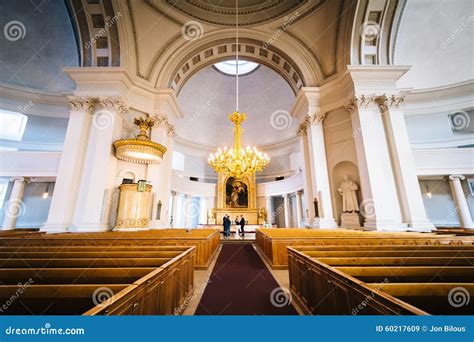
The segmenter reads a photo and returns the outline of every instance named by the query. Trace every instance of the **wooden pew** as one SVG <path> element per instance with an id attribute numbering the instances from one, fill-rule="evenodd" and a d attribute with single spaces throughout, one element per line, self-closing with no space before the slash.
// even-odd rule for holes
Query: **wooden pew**
<path id="1" fill-rule="evenodd" d="M 184 252 L 180 246 L 176 252 L 167 247 L 164 251 L 151 246 L 150 253 L 157 254 L 162 253 L 168 257 L 143 258 L 139 255 L 148 251 L 139 250 L 126 257 L 117 257 L 114 252 L 105 251 L 105 253 L 90 250 L 70 252 L 66 251 L 59 252 L 59 256 L 25 259 L 20 254 L 8 261 L 2 259 L 0 270 L 0 279 L 3 284 L 0 288 L 0 301 L 9 304 L 0 308 L 0 314 L 78 314 L 95 315 L 144 314 L 148 315 L 181 313 L 184 302 L 192 290 L 194 278 L 195 247 L 188 247 Z M 98 302 L 100 293 L 113 296 L 104 302 Z M 74 253 L 74 257 L 62 258 L 69 253 Z M 51 253 L 51 251 L 41 252 L 23 252 L 24 253 Z M 95 253 L 95 259 L 90 258 L 91 253 Z M 8 268 L 13 264 L 16 268 Z M 143 263 L 150 266 L 142 267 Z M 32 262 L 36 268 L 31 268 Z"/>
<path id="2" fill-rule="evenodd" d="M 142 232 L 114 232 L 92 233 L 70 233 L 48 234 L 38 237 L 25 239 L 12 237 L 0 238 L 0 246 L 8 247 L 27 246 L 46 246 L 50 247 L 57 246 L 90 246 L 102 249 L 114 246 L 121 247 L 156 246 L 180 246 L 185 247 L 192 246 L 196 246 L 196 261 L 195 266 L 199 269 L 207 269 L 218 249 L 220 241 L 219 231 L 215 229 L 196 229 L 192 230 L 180 229 L 164 229 Z"/>
<path id="3" fill-rule="evenodd" d="M 474 238 L 460 237 L 452 235 L 440 235 L 428 233 L 414 233 L 402 232 L 398 233 L 388 232 L 370 232 L 340 229 L 334 230 L 302 229 L 290 229 L 258 229 L 256 235 L 256 241 L 258 249 L 262 255 L 273 268 L 278 269 L 286 269 L 288 265 L 287 247 L 291 246 L 306 247 L 342 246 L 340 247 L 350 246 L 355 248 L 359 246 L 376 246 L 380 245 L 387 246 L 408 246 L 439 245 L 472 245 L 474 242 Z"/>
<path id="4" fill-rule="evenodd" d="M 450 291 L 461 287 L 470 296 L 474 295 L 474 257 L 472 253 L 472 246 L 444 246 L 439 251 L 440 245 L 433 245 L 418 251 L 418 246 L 394 248 L 391 246 L 379 246 L 376 252 L 369 249 L 373 246 L 360 246 L 355 252 L 351 246 L 341 246 L 327 247 L 322 251 L 319 246 L 288 248 L 290 284 L 293 297 L 307 314 L 414 314 L 472 314 L 474 310 L 472 303 L 455 308 L 448 300 Z M 388 247 L 387 251 L 382 249 Z"/>

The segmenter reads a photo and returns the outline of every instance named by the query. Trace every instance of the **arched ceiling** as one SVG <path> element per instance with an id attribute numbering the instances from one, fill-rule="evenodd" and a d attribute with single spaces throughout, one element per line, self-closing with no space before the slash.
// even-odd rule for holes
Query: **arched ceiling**
<path id="1" fill-rule="evenodd" d="M 185 83 L 178 97 L 179 104 L 185 116 L 176 121 L 176 131 L 178 139 L 196 144 L 215 147 L 233 145 L 233 125 L 227 117 L 235 110 L 235 77 L 226 75 L 218 71 L 213 66 L 208 66 L 199 71 Z M 297 122 L 293 120 L 288 112 L 293 104 L 295 99 L 292 89 L 286 81 L 273 70 L 261 64 L 259 68 L 249 74 L 239 77 L 239 110 L 246 113 L 248 118 L 243 124 L 244 132 L 244 145 L 253 145 L 260 146 L 283 141 L 296 136 Z"/>
<path id="2" fill-rule="evenodd" d="M 239 0 L 239 26 L 250 26 L 270 22 L 290 13 L 306 3 L 313 2 L 312 6 L 315 8 L 327 0 L 278 0 L 274 1 L 264 0 Z M 168 0 L 163 1 L 169 6 L 190 17 L 203 22 L 221 26 L 234 26 L 236 13 L 235 6 L 237 1 L 233 0 L 188 0 L 184 1 Z M 156 0 L 150 0 L 150 3 L 156 3 Z"/>
<path id="3" fill-rule="evenodd" d="M 9 2 L 0 5 L 1 28 L 0 43 L 0 83 L 9 86 L 33 89 L 45 93 L 61 93 L 70 92 L 74 87 L 74 82 L 62 72 L 62 68 L 78 66 L 78 54 L 73 30 L 66 7 L 63 2 L 59 0 L 43 1 L 35 5 L 27 0 Z M 47 13 L 47 20 L 44 19 Z"/>

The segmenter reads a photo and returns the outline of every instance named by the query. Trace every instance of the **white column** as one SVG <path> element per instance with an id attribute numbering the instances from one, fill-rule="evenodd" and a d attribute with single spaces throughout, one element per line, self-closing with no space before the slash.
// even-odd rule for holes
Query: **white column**
<path id="1" fill-rule="evenodd" d="M 289 228 L 290 226 L 290 221 L 289 204 L 289 196 L 288 194 L 284 194 L 283 196 L 284 202 L 284 212 L 285 224 L 285 228 Z"/>
<path id="2" fill-rule="evenodd" d="M 327 163 L 324 133 L 322 121 L 324 120 L 325 114 L 317 112 L 315 114 L 311 115 L 309 121 L 307 129 L 312 173 L 312 186 L 313 196 L 318 199 L 319 212 L 313 223 L 313 227 L 324 228 L 337 228 L 337 224 L 334 218 L 331 196 Z"/>
<path id="3" fill-rule="evenodd" d="M 47 220 L 41 229 L 42 231 L 55 232 L 66 231 L 69 226 L 72 222 L 78 194 L 80 181 L 82 173 L 92 119 L 91 113 L 96 102 L 96 99 L 85 97 L 68 97 L 71 107 L 67 129 L 59 166 L 54 190 Z"/>
<path id="4" fill-rule="evenodd" d="M 307 218 L 305 214 L 305 225 L 311 227 L 314 221 L 315 216 L 315 212 L 313 203 L 314 199 L 312 188 L 313 188 L 312 182 L 311 159 L 310 159 L 308 142 L 307 133 L 307 122 L 300 125 L 298 130 L 298 134 L 300 137 L 300 150 L 302 154 L 303 160 L 303 164 L 302 171 L 305 200 L 307 204 L 308 213 Z"/>
<path id="5" fill-rule="evenodd" d="M 13 184 L 13 186 L 10 197 L 5 206 L 3 222 L 2 226 L 2 230 L 12 230 L 16 228 L 17 218 L 23 214 L 25 210 L 23 199 L 24 190 L 28 180 L 23 177 L 15 177 L 10 180 Z"/>
<path id="6" fill-rule="evenodd" d="M 184 227 L 186 228 L 190 228 L 191 226 L 191 221 L 193 213 L 192 210 L 192 203 L 191 205 L 192 197 L 189 195 L 185 195 L 184 210 Z"/>
<path id="7" fill-rule="evenodd" d="M 115 184 L 117 159 L 114 154 L 112 145 L 114 141 L 121 138 L 122 130 L 123 115 L 128 110 L 120 99 L 115 97 L 100 98 L 93 114 L 91 129 L 87 143 L 87 148 L 78 191 L 77 201 L 72 224 L 69 230 L 76 231 L 103 231 L 110 230 L 114 224 L 109 219 L 111 199 Z"/>
<path id="8" fill-rule="evenodd" d="M 147 165 L 147 180 L 149 180 L 153 186 L 154 199 L 153 214 L 153 218 L 150 222 L 149 227 L 152 229 L 169 227 L 169 223 L 168 218 L 170 210 L 170 204 L 169 202 L 171 190 L 172 161 L 174 144 L 174 127 L 168 123 L 167 119 L 163 117 L 157 117 L 157 121 L 151 130 L 151 140 L 159 143 L 168 148 L 161 163 L 157 164 L 151 164 Z M 158 200 L 162 202 L 160 219 L 157 219 L 156 213 Z"/>
<path id="9" fill-rule="evenodd" d="M 351 113 L 354 140 L 356 148 L 363 199 L 361 206 L 361 214 L 365 219 L 364 228 L 375 230 L 391 230 L 398 231 L 407 229 L 407 225 L 402 222 L 401 212 L 390 155 L 381 114 L 375 104 L 375 98 L 359 94 L 347 108 Z"/>
<path id="10" fill-rule="evenodd" d="M 274 214 L 273 216 L 272 200 L 271 196 L 266 196 L 265 199 L 265 205 L 267 213 L 267 222 L 271 225 L 273 222 Z"/>
<path id="11" fill-rule="evenodd" d="M 393 95 L 388 98 L 382 96 L 379 101 L 379 108 L 382 113 L 386 129 L 387 136 L 390 149 L 397 188 L 400 196 L 400 203 L 402 211 L 403 222 L 408 223 L 410 230 L 425 232 L 429 232 L 435 228 L 431 222 L 427 217 L 422 197 L 415 165 L 410 144 L 404 116 L 401 106 L 403 98 L 397 95 Z"/>
<path id="12" fill-rule="evenodd" d="M 200 197 L 200 208 L 199 219 L 199 223 L 204 225 L 207 224 L 208 203 L 208 201 L 206 197 Z"/>
<path id="13" fill-rule="evenodd" d="M 473 220 L 470 212 L 464 192 L 462 187 L 461 180 L 465 180 L 465 175 L 450 175 L 449 177 L 452 194 L 454 200 L 456 205 L 456 211 L 457 211 L 461 227 L 464 228 L 474 228 Z"/>
<path id="14" fill-rule="evenodd" d="M 301 191 L 297 191 L 296 194 L 296 215 L 298 229 L 302 227 L 303 212 L 302 214 L 302 193 Z"/>
<path id="15" fill-rule="evenodd" d="M 178 199 L 178 193 L 174 191 L 172 191 L 172 204 L 171 208 L 172 212 L 172 227 L 177 227 L 178 221 L 177 213 Z"/>

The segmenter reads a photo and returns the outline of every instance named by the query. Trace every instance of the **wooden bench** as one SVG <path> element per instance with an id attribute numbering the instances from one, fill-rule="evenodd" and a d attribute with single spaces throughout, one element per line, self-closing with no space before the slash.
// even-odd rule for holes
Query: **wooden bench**
<path id="1" fill-rule="evenodd" d="M 162 250 L 153 246 L 149 250 L 123 251 L 127 256 L 116 256 L 117 251 L 97 251 L 87 250 L 70 252 L 68 248 L 55 255 L 44 254 L 42 257 L 26 258 L 20 253 L 51 253 L 55 251 L 37 251 L 43 247 L 32 247 L 33 251 L 9 252 L 13 257 L 0 260 L 0 301 L 5 303 L 0 309 L 0 314 L 51 314 L 126 315 L 139 314 L 148 315 L 181 313 L 184 302 L 192 291 L 194 279 L 195 246 L 184 249 L 180 246 L 175 252 L 169 246 Z M 142 253 L 152 253 L 153 257 L 142 257 Z"/>
<path id="2" fill-rule="evenodd" d="M 69 233 L 47 234 L 37 237 L 30 237 L 26 239 L 11 237 L 0 238 L 0 246 L 6 247 L 33 246 L 49 247 L 60 246 L 76 246 L 83 247 L 90 246 L 102 249 L 113 247 L 126 247 L 171 246 L 173 248 L 179 246 L 183 247 L 196 246 L 196 261 L 195 266 L 199 269 L 207 269 L 218 249 L 220 241 L 219 231 L 215 229 L 196 229 L 192 230 L 180 229 L 164 229 L 142 232 L 114 232 L 92 233 Z"/>
<path id="3" fill-rule="evenodd" d="M 372 251 L 370 246 L 358 246 L 357 252 L 350 246 L 334 246 L 334 250 L 327 245 L 323 251 L 318 247 L 288 247 L 290 287 L 294 299 L 307 314 L 473 314 L 474 306 L 471 302 L 456 308 L 448 300 L 450 291 L 461 288 L 470 296 L 474 295 L 474 266 L 473 246 L 423 246 L 422 251 L 416 246 L 379 246 L 376 252 Z"/>
<path id="4" fill-rule="evenodd" d="M 370 232 L 341 229 L 333 230 L 303 229 L 258 229 L 256 235 L 256 241 L 259 252 L 274 269 L 286 269 L 288 265 L 287 247 L 292 246 L 306 246 L 310 247 L 315 246 L 321 247 L 326 246 L 358 246 L 395 245 L 418 246 L 427 245 L 472 244 L 474 239 L 466 237 L 461 237 L 446 235 L 440 235 L 428 233 L 415 233 L 403 232 L 399 233 L 387 232 Z"/>

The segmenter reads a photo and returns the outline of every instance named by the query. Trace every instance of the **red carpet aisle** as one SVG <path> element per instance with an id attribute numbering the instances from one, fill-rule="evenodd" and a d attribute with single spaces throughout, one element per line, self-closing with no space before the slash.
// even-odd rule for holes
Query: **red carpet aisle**
<path id="1" fill-rule="evenodd" d="M 211 275 L 210 281 L 205 290 L 194 315 L 297 315 L 298 313 L 291 304 L 287 305 L 288 297 L 284 298 L 278 284 L 250 243 L 224 244 Z M 273 290 L 274 300 L 270 299 Z"/>

